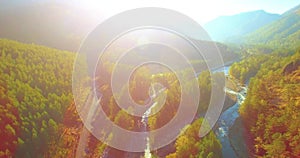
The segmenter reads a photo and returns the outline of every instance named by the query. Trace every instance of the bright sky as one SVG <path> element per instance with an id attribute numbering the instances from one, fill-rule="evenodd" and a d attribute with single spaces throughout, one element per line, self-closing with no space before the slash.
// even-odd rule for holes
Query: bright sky
<path id="1" fill-rule="evenodd" d="M 100 0 L 71 0 L 72 2 L 76 1 L 79 6 L 87 8 L 99 12 L 106 18 L 117 13 L 130 9 L 141 7 L 160 7 L 172 9 L 180 12 L 189 16 L 201 24 L 204 24 L 209 21 L 219 16 L 230 15 L 237 14 L 238 13 L 256 10 L 264 10 L 268 12 L 281 14 L 290 9 L 300 4 L 299 0 L 205 0 L 207 1 L 201 0 Z M 70 3 L 70 0 L 65 0 Z"/>

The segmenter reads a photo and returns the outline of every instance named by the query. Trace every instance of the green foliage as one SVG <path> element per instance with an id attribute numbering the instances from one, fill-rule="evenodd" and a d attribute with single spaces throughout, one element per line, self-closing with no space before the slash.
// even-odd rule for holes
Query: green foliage
<path id="1" fill-rule="evenodd" d="M 96 85 L 101 94 L 101 104 L 104 111 L 111 120 L 120 127 L 125 129 L 135 131 L 154 130 L 164 126 L 167 123 L 176 115 L 180 101 L 182 91 L 181 90 L 181 86 L 191 86 L 190 82 L 188 83 L 182 83 L 185 85 L 180 85 L 178 80 L 175 74 L 169 71 L 161 73 L 153 72 L 151 68 L 146 66 L 138 69 L 133 73 L 128 84 L 123 86 L 119 93 L 115 95 L 112 95 L 111 88 L 111 83 L 110 79 L 112 74 L 112 71 L 116 64 L 112 63 L 107 58 L 106 62 L 100 64 L 99 63 L 96 76 L 100 76 Z M 183 157 L 185 156 L 180 154 L 189 154 L 191 149 L 194 153 L 190 156 L 200 157 L 221 157 L 221 145 L 215 136 L 212 132 L 202 139 L 198 138 L 198 134 L 202 120 L 197 120 L 186 132 L 186 133 L 177 140 L 176 149 L 179 151 L 175 153 L 180 155 L 179 157 Z M 135 117 L 128 114 L 125 110 L 121 110 L 116 103 L 115 97 L 121 98 L 125 96 L 124 93 L 127 87 L 128 87 L 130 94 L 134 101 L 142 106 L 149 102 L 149 89 L 153 83 L 159 83 L 167 89 L 159 93 L 166 94 L 166 102 L 158 112 L 148 118 L 148 125 L 146 129 L 141 121 L 142 117 Z M 199 81 L 201 102 L 199 103 L 200 111 L 204 112 L 208 106 L 210 97 L 211 85 L 217 84 L 217 81 L 212 81 L 210 73 L 206 71 L 200 74 Z M 161 94 L 152 101 L 161 102 Z M 188 70 L 178 70 L 185 76 Z M 127 69 L 131 65 L 122 65 L 122 69 Z M 216 77 L 222 74 L 216 73 Z M 129 106 L 128 111 L 132 108 Z M 187 97 L 191 97 L 188 94 Z M 188 104 L 183 106 L 189 106 Z M 192 100 L 193 98 L 188 99 Z"/>
<path id="2" fill-rule="evenodd" d="M 211 92 L 211 87 L 212 85 L 210 73 L 209 71 L 205 71 L 203 72 L 202 72 L 198 79 L 200 92 L 200 96 L 199 109 L 199 113 L 204 113 L 207 109 L 210 102 Z"/>
<path id="3" fill-rule="evenodd" d="M 134 121 L 133 117 L 126 112 L 127 111 L 121 110 L 120 110 L 116 116 L 115 119 L 114 123 L 117 125 L 121 126 L 123 128 L 128 130 L 132 130 L 134 126 Z"/>
<path id="4" fill-rule="evenodd" d="M 182 158 L 180 157 L 194 158 L 204 158 L 208 157 L 217 158 L 222 156 L 221 149 L 221 145 L 219 141 L 213 132 L 210 132 L 209 134 L 202 138 L 199 137 L 199 130 L 201 125 L 203 121 L 203 119 L 198 119 L 186 128 L 186 129 L 177 139 L 175 144 L 176 152 L 171 154 L 166 157 L 171 158 L 175 157 Z"/>
<path id="5" fill-rule="evenodd" d="M 6 126 L 6 129 L 13 135 L 18 135 L 16 139 L 18 143 L 16 157 L 42 157 L 43 153 L 47 150 L 47 144 L 49 139 L 56 139 L 58 136 L 57 130 L 60 123 L 62 123 L 63 115 L 72 98 L 71 91 L 71 77 L 74 54 L 45 47 L 20 43 L 12 41 L 1 39 L 0 44 L 0 87 L 2 86 L 6 92 L 4 96 L 10 98 L 12 107 L 17 109 L 18 113 L 14 114 L 15 118 L 21 118 L 18 122 L 19 133 L 12 124 Z M 6 110 L 7 107 L 1 107 L 1 110 Z M 1 102 L 1 106 L 6 105 Z M 4 117 L 9 119 L 9 116 Z M 4 142 L 7 143 L 14 143 L 12 142 Z"/>
<path id="6" fill-rule="evenodd" d="M 253 144 L 253 151 L 257 156 L 268 157 L 297 157 L 300 153 L 300 135 L 299 131 L 300 127 L 300 103 L 299 99 L 300 93 L 300 53 L 298 50 L 294 55 L 285 57 L 279 56 L 276 57 L 271 55 L 268 56 L 268 60 L 262 64 L 257 73 L 250 81 L 246 99 L 239 110 L 240 113 L 251 139 L 251 144 Z"/>
<path id="7" fill-rule="evenodd" d="M 220 79 L 225 78 L 225 77 L 223 72 L 216 72 L 211 74 L 209 71 L 204 71 L 199 75 L 198 79 L 200 94 L 200 98 L 198 110 L 198 114 L 203 117 L 206 112 L 210 103 L 211 97 L 211 90 L 213 86 L 218 87 L 215 89 L 222 91 L 223 91 L 223 86 L 222 88 L 220 83 L 223 81 Z"/>
<path id="8" fill-rule="evenodd" d="M 5 88 L 0 84 L 0 135 L 1 142 L 0 147 L 0 157 L 13 157 L 16 150 L 20 134 L 20 121 L 18 109 L 12 105 L 12 101 L 11 98 L 10 98 L 5 95 L 7 92 Z"/>
<path id="9" fill-rule="evenodd" d="M 245 59 L 240 62 L 232 64 L 232 65 L 229 71 L 229 74 L 240 81 L 240 82 L 244 83 L 252 77 L 256 75 L 257 71 L 259 70 L 261 65 L 269 59 L 269 56 L 267 55 L 261 54 L 263 55 L 254 55 L 249 57 Z"/>
<path id="10" fill-rule="evenodd" d="M 234 63 L 230 68 L 229 73 L 231 76 L 237 79 L 242 83 L 248 82 L 250 78 L 254 77 L 261 68 L 262 66 L 266 65 L 270 65 L 274 63 L 276 63 L 278 67 L 279 66 L 276 62 L 287 56 L 288 56 L 291 54 L 290 52 L 286 50 L 282 50 L 282 52 L 274 51 L 272 50 L 269 54 L 259 53 L 254 54 L 247 57 L 241 61 L 239 62 Z"/>

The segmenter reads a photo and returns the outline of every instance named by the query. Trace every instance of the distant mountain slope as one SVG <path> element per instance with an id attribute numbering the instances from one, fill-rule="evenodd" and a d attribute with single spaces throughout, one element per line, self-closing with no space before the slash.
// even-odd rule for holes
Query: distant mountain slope
<path id="1" fill-rule="evenodd" d="M 255 44 L 260 43 L 264 43 L 274 47 L 282 47 L 295 49 L 300 46 L 300 5 L 298 5 L 298 6 L 292 9 L 281 15 L 280 19 L 277 20 L 263 27 L 252 33 L 251 33 L 245 37 L 245 42 Z"/>
<path id="2" fill-rule="evenodd" d="M 220 41 L 225 41 L 225 40 L 233 38 L 233 37 L 242 36 L 255 30 L 265 25 L 278 19 L 279 19 L 280 15 L 268 13 L 262 10 L 258 10 L 256 11 L 246 12 L 238 14 L 231 16 L 223 16 L 216 19 L 204 25 L 204 27 L 208 32 L 213 40 Z"/>
<path id="3" fill-rule="evenodd" d="M 53 2 L 32 0 L 27 2 L 21 1 L 17 3 L 14 1 L 0 1 L 0 22 L 1 26 L 0 33 L 0 38 L 4 38 L 11 39 L 27 43 L 33 43 L 50 47 L 53 47 L 62 50 L 77 51 L 81 41 L 98 23 L 101 18 L 97 14 L 92 11 L 86 10 L 72 5 L 54 1 Z"/>

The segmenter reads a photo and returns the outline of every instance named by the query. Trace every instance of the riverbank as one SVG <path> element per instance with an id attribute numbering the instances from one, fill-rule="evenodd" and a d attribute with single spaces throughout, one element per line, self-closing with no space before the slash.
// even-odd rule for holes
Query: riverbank
<path id="1" fill-rule="evenodd" d="M 247 92 L 247 85 L 243 85 L 238 81 L 232 77 L 227 73 L 226 78 L 226 85 L 225 89 L 226 93 L 226 100 L 229 99 L 233 102 L 229 103 L 225 101 L 222 113 L 214 129 L 214 130 L 220 141 L 222 145 L 222 153 L 223 157 L 239 158 L 242 157 L 249 157 L 248 154 L 246 145 L 244 140 L 243 133 L 244 128 L 242 128 L 242 121 L 240 124 L 236 124 L 236 121 L 239 117 L 238 109 L 243 102 L 246 96 Z"/>
<path id="2" fill-rule="evenodd" d="M 226 111 L 226 110 L 234 105 L 237 101 L 237 96 L 232 94 L 226 93 L 226 96 L 222 112 Z M 228 89 L 230 89 L 237 92 L 241 89 L 236 85 L 236 84 L 234 80 L 229 76 L 226 76 L 226 81 L 225 85 L 226 83 L 225 87 Z"/>
<path id="3" fill-rule="evenodd" d="M 246 143 L 247 141 L 245 135 L 245 127 L 240 116 L 238 114 L 238 116 L 235 120 L 232 125 L 228 127 L 228 137 L 230 144 L 231 148 L 233 149 L 235 153 L 238 158 L 246 158 L 253 157 L 255 156 L 251 155 Z M 237 92 L 241 93 L 245 93 L 245 89 L 243 89 L 243 85 L 241 84 L 235 79 L 228 76 L 230 82 L 225 86 Z M 237 98 L 237 101 L 242 99 L 243 100 L 246 98 Z M 240 104 L 237 109 L 237 113 L 240 106 Z M 236 103 L 238 104 L 242 103 L 240 102 L 241 103 Z"/>
<path id="4" fill-rule="evenodd" d="M 229 135 L 228 135 L 231 147 L 232 147 L 235 152 L 237 156 L 237 157 L 242 158 L 248 158 L 253 156 L 250 156 L 250 153 L 247 146 L 245 142 L 246 142 L 244 132 L 245 134 L 245 128 L 242 122 L 241 117 L 238 117 L 235 121 L 233 125 L 229 128 Z"/>

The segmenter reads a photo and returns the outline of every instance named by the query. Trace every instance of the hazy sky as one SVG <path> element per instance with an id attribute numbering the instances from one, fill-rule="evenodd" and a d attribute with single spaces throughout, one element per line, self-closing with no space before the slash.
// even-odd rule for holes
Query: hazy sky
<path id="1" fill-rule="evenodd" d="M 64 3 L 71 4 L 89 11 L 93 14 L 102 18 L 100 19 L 106 18 L 120 12 L 130 9 L 141 7 L 161 7 L 176 10 L 189 16 L 201 24 L 204 24 L 209 21 L 219 16 L 230 15 L 236 14 L 242 12 L 257 10 L 264 10 L 268 12 L 280 14 L 300 4 L 300 0 L 0 0 L 0 9 L 4 7 L 9 4 L 18 5 L 20 6 L 33 3 L 42 3 L 46 2 L 57 3 Z"/>
<path id="2" fill-rule="evenodd" d="M 286 11 L 300 4 L 300 0 L 100 0 L 94 0 L 86 1 L 86 0 L 79 2 L 79 0 L 73 0 L 73 2 L 76 1 L 80 3 L 79 5 L 83 7 L 100 11 L 107 17 L 116 13 L 129 9 L 140 7 L 162 7 L 176 10 L 181 12 L 191 17 L 197 21 L 201 24 L 203 24 L 219 16 L 236 14 L 242 12 L 257 10 L 264 10 L 268 12 L 281 14 Z"/>

